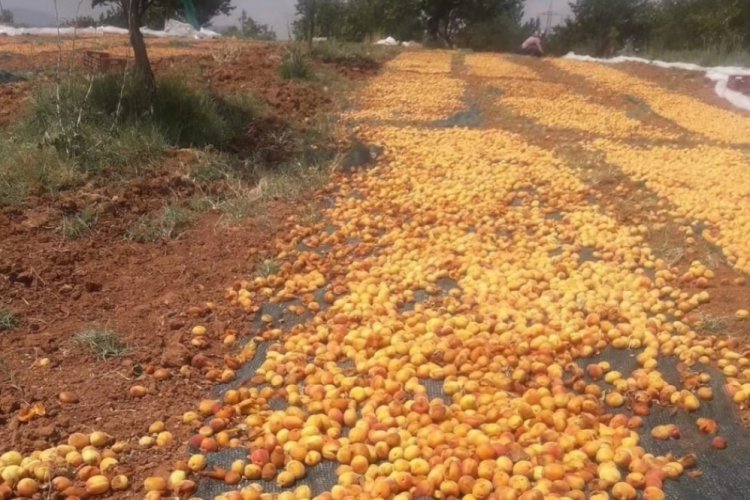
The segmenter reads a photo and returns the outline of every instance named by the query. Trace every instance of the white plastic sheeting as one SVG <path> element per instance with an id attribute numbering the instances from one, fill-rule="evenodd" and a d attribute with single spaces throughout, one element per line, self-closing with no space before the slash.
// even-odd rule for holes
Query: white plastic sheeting
<path id="1" fill-rule="evenodd" d="M 388 37 L 374 42 L 375 45 L 388 46 L 393 46 L 414 47 L 419 46 L 418 42 L 410 41 L 402 41 L 400 42 L 392 37 Z"/>
<path id="2" fill-rule="evenodd" d="M 627 62 L 650 64 L 658 67 L 672 69 L 680 69 L 690 71 L 696 71 L 705 73 L 706 77 L 715 83 L 715 93 L 738 108 L 750 111 L 750 97 L 740 92 L 727 88 L 730 76 L 750 76 L 750 69 L 742 67 L 723 66 L 713 67 L 706 67 L 690 63 L 660 61 L 628 56 L 619 56 L 607 59 L 597 58 L 584 55 L 580 55 L 570 52 L 563 58 L 583 61 L 610 64 L 617 64 Z"/>
<path id="3" fill-rule="evenodd" d="M 399 42 L 392 37 L 387 37 L 387 38 L 379 40 L 375 42 L 376 45 L 393 46 L 398 46 Z"/>
<path id="4" fill-rule="evenodd" d="M 111 26 L 105 26 L 93 28 L 73 28 L 69 27 L 63 28 L 17 28 L 8 26 L 0 25 L 0 35 L 13 36 L 31 35 L 34 36 L 47 36 L 102 35 L 110 34 L 115 35 L 127 35 L 129 30 Z M 146 28 L 141 29 L 142 33 L 146 36 L 165 38 L 166 37 L 179 37 L 200 39 L 211 38 L 217 38 L 222 35 L 213 31 L 202 28 L 199 30 L 194 29 L 191 25 L 175 20 L 170 20 L 166 22 L 164 30 L 153 30 Z"/>

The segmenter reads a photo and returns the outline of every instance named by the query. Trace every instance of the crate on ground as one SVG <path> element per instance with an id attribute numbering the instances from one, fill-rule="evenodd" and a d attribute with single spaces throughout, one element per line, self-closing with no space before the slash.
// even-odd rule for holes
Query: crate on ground
<path id="1" fill-rule="evenodd" d="M 84 65 L 86 69 L 92 72 L 105 73 L 112 71 L 123 71 L 126 67 L 129 61 L 125 58 L 112 56 L 110 53 L 101 51 L 86 51 L 84 54 Z"/>

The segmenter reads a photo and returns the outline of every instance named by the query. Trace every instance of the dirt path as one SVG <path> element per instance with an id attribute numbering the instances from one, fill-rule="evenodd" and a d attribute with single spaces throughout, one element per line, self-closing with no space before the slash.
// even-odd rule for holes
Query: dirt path
<path id="1" fill-rule="evenodd" d="M 745 338 L 750 295 L 745 284 L 750 252 L 744 238 L 749 223 L 746 145 L 740 138 L 750 119 L 648 82 L 638 86 L 627 76 L 560 61 L 537 61 L 492 55 L 409 51 L 396 58 L 361 94 L 360 107 L 345 116 L 363 143 L 359 165 L 336 178 L 320 219 L 288 226 L 259 274 L 229 289 L 220 309 L 253 314 L 248 343 L 215 372 L 225 383 L 204 391 L 189 413 L 166 415 L 167 428 L 185 458 L 171 464 L 149 440 L 166 440 L 158 422 L 141 440 L 110 451 L 124 463 L 153 475 L 119 496 L 227 498 L 404 498 L 580 499 L 741 498 L 750 487 L 742 463 L 750 448 L 750 437 L 743 423 L 745 402 L 750 396 L 750 362 Z M 183 325 L 197 341 L 227 336 L 195 314 Z M 66 459 L 71 447 L 49 453 Z M 21 457 L 0 457 L 8 466 Z"/>

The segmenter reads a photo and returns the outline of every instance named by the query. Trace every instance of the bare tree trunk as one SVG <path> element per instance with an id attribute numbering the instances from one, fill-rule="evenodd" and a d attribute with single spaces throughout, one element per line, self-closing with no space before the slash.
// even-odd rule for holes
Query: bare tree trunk
<path id="1" fill-rule="evenodd" d="M 312 52 L 313 44 L 313 39 L 315 35 L 315 27 L 316 9 L 315 0 L 307 0 L 308 6 L 308 21 L 309 21 L 307 38 L 308 46 L 308 50 Z"/>
<path id="2" fill-rule="evenodd" d="M 142 0 L 126 0 L 122 3 L 124 8 L 127 4 L 128 9 L 124 9 L 127 16 L 130 41 L 134 52 L 136 73 L 145 83 L 149 89 L 153 90 L 155 87 L 155 79 L 148 55 L 144 37 L 140 30 L 140 26 L 143 12 L 141 11 L 140 4 Z"/>

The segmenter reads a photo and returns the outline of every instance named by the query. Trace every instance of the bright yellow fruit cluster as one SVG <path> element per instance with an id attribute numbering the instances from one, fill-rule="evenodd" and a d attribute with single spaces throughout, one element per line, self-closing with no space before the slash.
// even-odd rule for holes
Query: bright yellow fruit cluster
<path id="1" fill-rule="evenodd" d="M 375 119 L 384 120 L 407 120 L 428 121 L 440 117 L 444 118 L 460 110 L 464 87 L 460 80 L 446 77 L 438 79 L 431 75 L 403 72 L 387 72 L 374 79 L 362 93 L 359 109 L 351 113 L 350 117 L 359 120 Z"/>
<path id="2" fill-rule="evenodd" d="M 88 434 L 74 433 L 69 436 L 66 443 L 41 451 L 35 451 L 26 456 L 16 451 L 6 451 L 0 455 L 0 499 L 23 498 L 39 498 L 41 494 L 49 498 L 88 498 L 122 492 L 129 489 L 129 478 L 121 472 L 121 462 L 129 445 L 123 442 L 115 442 L 113 438 L 105 433 L 97 431 Z"/>
<path id="3" fill-rule="evenodd" d="M 385 65 L 388 71 L 398 71 L 418 73 L 434 75 L 441 74 L 447 74 L 451 72 L 453 53 L 446 51 L 422 51 L 418 52 L 404 52 Z"/>
<path id="4" fill-rule="evenodd" d="M 633 137 L 670 137 L 667 132 L 645 126 L 639 121 L 628 116 L 623 110 L 609 108 L 596 102 L 594 98 L 577 94 L 575 90 L 563 84 L 539 80 L 523 80 L 513 76 L 514 66 L 518 66 L 522 70 L 530 70 L 501 56 L 477 55 L 470 59 L 478 73 L 498 75 L 505 74 L 508 78 L 493 83 L 493 87 L 500 88 L 502 95 L 497 102 L 519 115 L 529 118 L 546 127 L 594 134 L 604 137 L 626 138 Z"/>
<path id="5" fill-rule="evenodd" d="M 636 149 L 624 144 L 599 139 L 591 144 L 594 148 L 604 153 L 608 162 L 618 165 L 627 174 L 635 179 L 645 181 L 650 188 L 679 208 L 678 216 L 708 224 L 710 228 L 702 233 L 707 240 L 720 246 L 730 262 L 743 272 L 750 273 L 750 183 L 749 157 L 745 154 L 736 150 L 710 146 L 697 146 L 693 148 L 667 147 L 649 147 Z"/>
<path id="6" fill-rule="evenodd" d="M 478 77 L 529 80 L 539 80 L 539 75 L 532 69 L 526 66 L 511 60 L 506 56 L 502 56 L 498 54 L 471 54 L 466 56 L 465 63 L 469 75 Z"/>
<path id="7" fill-rule="evenodd" d="M 671 92 L 645 80 L 608 66 L 564 59 L 557 59 L 550 62 L 563 70 L 588 79 L 602 92 L 630 95 L 639 98 L 649 105 L 654 112 L 670 120 L 677 125 L 689 131 L 717 141 L 733 144 L 750 144 L 750 120 L 737 113 L 710 105 L 692 97 Z"/>
<path id="8" fill-rule="evenodd" d="M 451 69 L 451 57 L 449 53 L 441 52 L 405 52 L 387 64 L 388 70 L 374 79 L 363 91 L 358 103 L 358 110 L 350 113 L 350 117 L 357 120 L 379 119 L 383 120 L 428 121 L 447 117 L 460 110 L 464 87 L 462 80 L 447 77 Z M 446 74 L 441 78 L 436 78 L 436 74 Z"/>
<path id="9" fill-rule="evenodd" d="M 628 117 L 623 110 L 613 110 L 584 97 L 570 92 L 558 96 L 551 100 L 544 94 L 538 94 L 533 97 L 513 97 L 512 91 L 509 96 L 501 99 L 500 103 L 518 114 L 533 119 L 546 127 L 584 132 L 601 136 L 622 138 L 635 137 L 651 137 L 664 135 L 663 132 L 645 126 L 639 121 Z"/>
<path id="10" fill-rule="evenodd" d="M 204 402 L 201 413 L 210 419 L 194 441 L 203 450 L 251 444 L 249 460 L 239 460 L 220 476 L 230 485 L 263 477 L 286 489 L 278 498 L 309 498 L 304 476 L 324 459 L 337 463 L 337 485 L 319 498 L 410 498 L 521 499 L 664 499 L 663 481 L 680 477 L 690 461 L 647 453 L 641 444 L 642 419 L 654 405 L 673 405 L 678 411 L 693 412 L 712 397 L 709 374 L 699 372 L 690 387 L 671 386 L 659 370 L 661 355 L 673 355 L 687 364 L 719 360 L 737 402 L 748 396 L 750 370 L 733 343 L 699 337 L 678 319 L 710 300 L 709 292 L 690 293 L 680 290 L 678 272 L 656 257 L 643 239 L 648 228 L 623 226 L 587 203 L 587 186 L 555 155 L 505 131 L 363 124 L 360 129 L 361 140 L 386 147 L 376 168 L 337 179 L 340 188 L 336 206 L 325 213 L 335 230 L 329 234 L 314 228 L 298 228 L 281 249 L 291 263 L 271 278 L 244 284 L 237 296 L 251 302 L 298 293 L 313 318 L 286 333 L 271 323 L 263 337 L 279 340 L 270 347 L 254 382 L 268 385 L 229 391 L 222 402 Z M 598 352 L 633 355 L 638 367 L 631 373 L 618 371 L 608 362 L 586 360 Z M 223 495 L 221 499 L 271 498 L 257 485 Z M 423 89 L 406 85 L 398 91 L 411 103 L 424 102 Z M 655 439 L 668 439 L 679 434 L 673 425 L 656 430 Z M 287 410 L 272 410 L 267 403 L 275 397 L 291 404 Z M 301 242 L 312 248 L 331 247 L 321 255 L 297 248 Z M 417 64 L 420 54 L 405 54 L 401 64 Z M 314 288 L 324 291 L 324 303 L 315 303 Z M 690 271 L 712 278 L 698 262 Z M 450 77 L 433 78 L 437 88 Z M 367 95 L 367 105 L 377 105 L 372 95 Z M 620 414 L 627 405 L 631 416 Z"/>
<path id="11" fill-rule="evenodd" d="M 168 478 L 154 477 L 145 480 L 146 500 L 193 496 L 205 478 L 223 481 L 230 490 L 218 500 L 307 499 L 313 496 L 305 478 L 324 461 L 336 463 L 336 484 L 317 498 L 515 500 L 557 499 L 568 500 L 663 500 L 665 481 L 679 479 L 696 458 L 652 454 L 643 447 L 643 419 L 656 406 L 669 406 L 679 412 L 693 413 L 712 399 L 711 376 L 696 362 L 721 368 L 729 395 L 742 406 L 750 399 L 750 361 L 736 342 L 697 335 L 683 318 L 712 300 L 709 291 L 689 292 L 680 288 L 684 275 L 654 255 L 645 238 L 649 228 L 618 223 L 588 202 L 589 187 L 553 153 L 505 130 L 429 127 L 460 105 L 464 84 L 449 72 L 450 60 L 445 53 L 406 52 L 363 92 L 359 118 L 393 118 L 399 110 L 412 120 L 406 126 L 358 121 L 360 139 L 386 149 L 374 168 L 335 178 L 338 191 L 335 207 L 325 210 L 325 221 L 312 227 L 298 226 L 279 243 L 278 269 L 227 291 L 230 304 L 253 312 L 272 301 L 305 320 L 287 330 L 269 314 L 261 315 L 263 347 L 251 341 L 237 357 L 226 357 L 229 376 L 213 367 L 217 380 L 234 380 L 234 370 L 261 352 L 266 357 L 249 383 L 226 392 L 220 400 L 204 400 L 182 420 L 196 432 L 189 442 L 198 452 L 179 462 Z M 618 142 L 599 140 L 590 145 L 680 207 L 679 215 L 704 219 L 720 228 L 719 242 L 742 263 L 740 235 L 746 227 L 748 177 L 735 172 L 745 158 L 720 148 L 632 150 Z M 37 495 L 52 466 L 91 463 L 85 485 L 60 492 L 64 496 L 94 496 L 128 485 L 107 476 L 105 466 L 118 458 L 114 443 L 108 452 L 109 436 L 80 436 L 68 446 L 25 458 L 14 452 L 0 456 L 0 499 Z M 505 86 L 515 111 L 554 126 L 617 135 L 634 131 L 621 114 L 607 122 L 597 104 L 559 94 L 565 113 L 544 113 L 522 84 Z M 247 448 L 229 467 L 210 471 L 206 454 L 229 448 Z M 664 356 L 672 356 L 694 371 L 674 386 L 661 371 Z M 708 283 L 717 277 L 707 266 L 695 261 L 687 272 Z M 650 436 L 661 441 L 681 436 L 672 424 L 654 427 Z M 695 424 L 706 434 L 722 432 L 717 423 L 701 417 Z M 258 480 L 274 481 L 281 493 L 264 492 Z M 633 371 L 613 366 L 618 358 L 634 359 Z M 209 332 L 198 324 L 191 331 L 199 341 Z M 576 125 L 561 117 L 567 112 L 585 124 Z M 726 439 L 715 437 L 713 447 L 727 447 Z M 537 88 L 562 89 L 558 84 L 544 83 Z M 479 66 L 494 67 L 492 55 Z M 737 319 L 749 318 L 747 310 L 737 312 Z M 61 478 L 59 488 L 72 486 Z"/>

